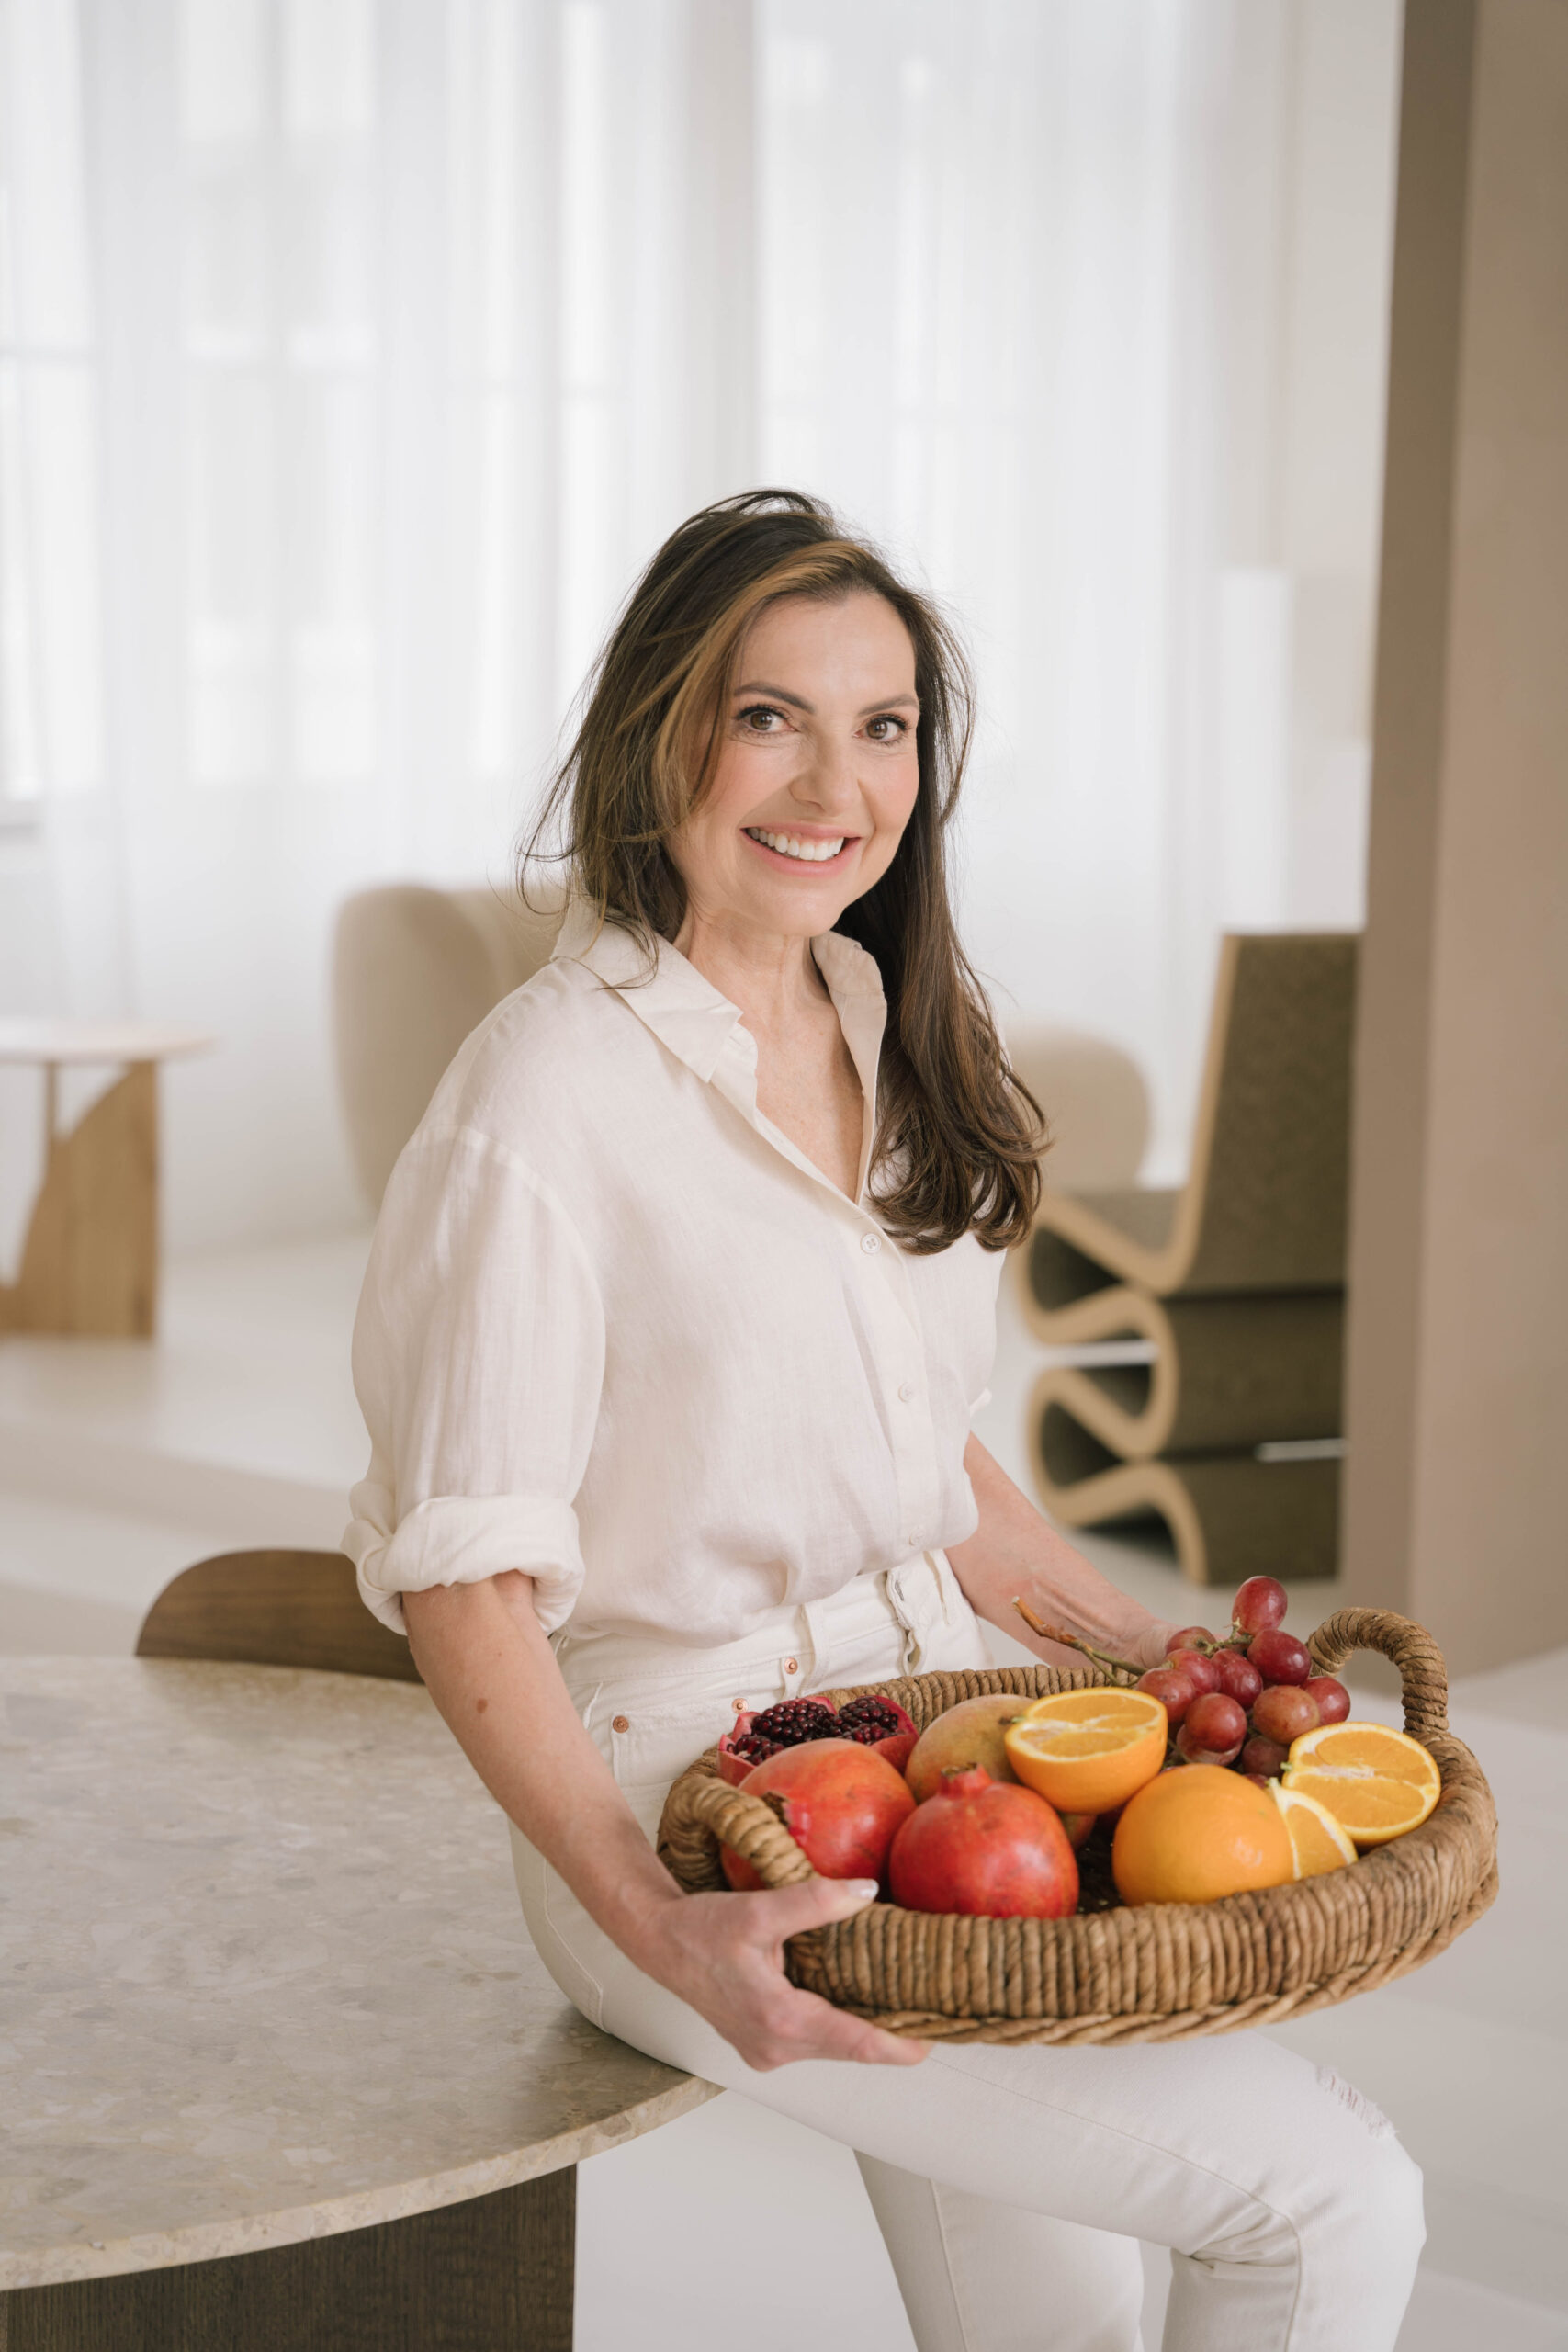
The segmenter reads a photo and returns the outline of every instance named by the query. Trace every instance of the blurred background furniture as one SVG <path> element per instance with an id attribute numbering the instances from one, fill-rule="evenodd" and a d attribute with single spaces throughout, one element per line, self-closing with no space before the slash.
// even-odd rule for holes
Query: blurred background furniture
<path id="1" fill-rule="evenodd" d="M 338 914 L 333 963 L 333 1018 L 340 1094 L 355 1170 L 368 1205 L 377 1209 L 392 1167 L 457 1047 L 498 1001 L 527 980 L 552 954 L 562 914 L 558 898 L 531 907 L 486 888 L 446 889 L 402 883 L 368 889 L 345 899 Z M 1008 1046 L 1019 1073 L 1045 1109 L 1054 1135 L 1048 1163 L 1052 1183 L 1093 1188 L 1132 1183 L 1149 1137 L 1149 1102 L 1144 1077 L 1131 1055 L 1104 1038 L 1035 1021 L 1008 1025 Z"/>
<path id="2" fill-rule="evenodd" d="M 46 1152 L 43 1178 L 28 1220 L 17 1281 L 0 1284 L 0 1329 L 150 1339 L 155 1330 L 159 1256 L 157 1065 L 163 1060 L 199 1051 L 216 1042 L 204 1032 L 162 1024 L 9 1017 L 0 1021 L 0 1063 L 38 1065 L 44 1072 Z M 61 1131 L 59 1075 L 62 1068 L 124 1064 L 124 1074 L 103 1091 L 69 1133 Z"/>
<path id="3" fill-rule="evenodd" d="M 1047 1510 L 1066 1525 L 1090 1527 L 1156 1513 L 1168 1522 L 1185 1575 L 1197 1583 L 1230 1583 L 1260 1569 L 1292 1577 L 1332 1576 L 1337 1565 L 1349 1085 L 1358 941 L 1351 934 L 1230 935 L 1222 950 L 1190 1177 L 1183 1187 L 1049 1192 L 1020 1262 L 1026 1315 L 1036 1336 L 1055 1347 L 1141 1339 L 1152 1353 L 1148 1363 L 1055 1365 L 1040 1375 L 1030 1406 L 1036 1484 Z"/>
<path id="4" fill-rule="evenodd" d="M 342 2352 L 569 2352 L 573 2337 L 575 2164 L 702 2105 L 715 2091 L 597 2031 L 560 1995 L 532 1951 L 515 1896 L 504 1823 L 427 1699 L 366 1645 L 344 1611 L 407 1655 L 353 1598 L 353 1572 L 340 1556 L 274 1552 L 203 1562 L 176 1579 L 147 1616 L 137 1659 L 0 1660 L 0 1701 L 10 1744 L 7 1902 L 0 1924 L 14 2059 L 0 2131 L 0 2340 L 13 2352 L 101 2352 L 109 2346 L 217 2346 L 233 2352 L 329 2343 Z"/>
<path id="5" fill-rule="evenodd" d="M 143 1621 L 135 1647 L 137 1657 L 264 1664 L 422 1683 L 409 1642 L 376 1619 L 360 1600 L 354 1566 L 341 1552 L 277 1549 L 223 1554 L 183 1570 L 161 1593 Z"/>

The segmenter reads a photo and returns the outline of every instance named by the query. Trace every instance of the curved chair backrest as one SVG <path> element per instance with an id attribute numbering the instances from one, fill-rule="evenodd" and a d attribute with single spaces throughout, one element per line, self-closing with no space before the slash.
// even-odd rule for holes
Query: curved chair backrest
<path id="1" fill-rule="evenodd" d="M 1199 1293 L 1340 1287 L 1345 1278 L 1351 1061 L 1359 941 L 1355 934 L 1229 935 L 1224 943 L 1189 1187 L 1177 1223 L 1191 1253 L 1179 1286 Z"/>
<path id="2" fill-rule="evenodd" d="M 136 1656 L 282 1666 L 415 1681 L 422 1681 L 408 1643 L 371 1615 L 359 1598 L 353 1566 L 342 1553 L 282 1550 L 231 1553 L 209 1558 L 183 1571 L 160 1594 L 141 1623 Z"/>
<path id="3" fill-rule="evenodd" d="M 340 1093 L 355 1174 L 370 1207 L 378 1208 L 389 1172 L 459 1046 L 493 1008 L 549 960 L 561 922 L 561 907 L 552 901 L 536 909 L 486 888 L 448 889 L 402 883 L 377 888 L 349 897 L 339 910 L 333 956 L 333 1012 Z"/>

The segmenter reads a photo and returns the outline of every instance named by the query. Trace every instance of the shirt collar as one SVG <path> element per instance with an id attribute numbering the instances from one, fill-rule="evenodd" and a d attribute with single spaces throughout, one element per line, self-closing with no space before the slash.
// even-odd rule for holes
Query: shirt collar
<path id="1" fill-rule="evenodd" d="M 713 1082 L 733 1040 L 743 1069 L 722 1073 L 737 1080 L 751 1073 L 750 1115 L 755 1121 L 755 1041 L 744 1026 L 739 1008 L 725 998 L 668 940 L 654 939 L 657 962 L 650 972 L 648 952 L 624 925 L 601 918 L 593 905 L 575 898 L 568 908 L 552 959 L 577 961 L 618 993 L 650 1032 L 705 1082 Z M 865 949 L 836 931 L 812 939 L 813 955 L 831 997 L 867 1105 L 866 1143 L 860 1177 L 863 1190 L 875 1117 L 876 1079 L 887 1010 L 877 964 Z"/>

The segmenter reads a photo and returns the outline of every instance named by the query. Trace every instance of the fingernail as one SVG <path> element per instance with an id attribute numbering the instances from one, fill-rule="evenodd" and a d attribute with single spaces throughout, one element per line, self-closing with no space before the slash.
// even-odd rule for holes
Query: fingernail
<path id="1" fill-rule="evenodd" d="M 875 1880 L 863 1879 L 846 1882 L 848 1891 L 863 1902 L 875 1900 L 880 1892 L 879 1884 Z"/>

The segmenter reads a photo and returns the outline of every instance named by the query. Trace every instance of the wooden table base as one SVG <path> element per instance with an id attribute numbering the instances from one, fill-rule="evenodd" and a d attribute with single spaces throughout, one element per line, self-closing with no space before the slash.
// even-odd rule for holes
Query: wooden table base
<path id="1" fill-rule="evenodd" d="M 571 2352 L 576 2167 L 570 2166 L 517 2187 L 377 2226 L 237 2256 L 0 2294 L 0 2352 Z"/>
<path id="2" fill-rule="evenodd" d="M 158 1272 L 156 1064 L 141 1061 L 107 1089 L 67 1135 L 56 1132 L 54 1071 L 50 1072 L 48 1154 L 44 1179 L 32 1211 L 17 1283 L 0 1285 L 0 1329 L 148 1339 L 154 1331 Z"/>

